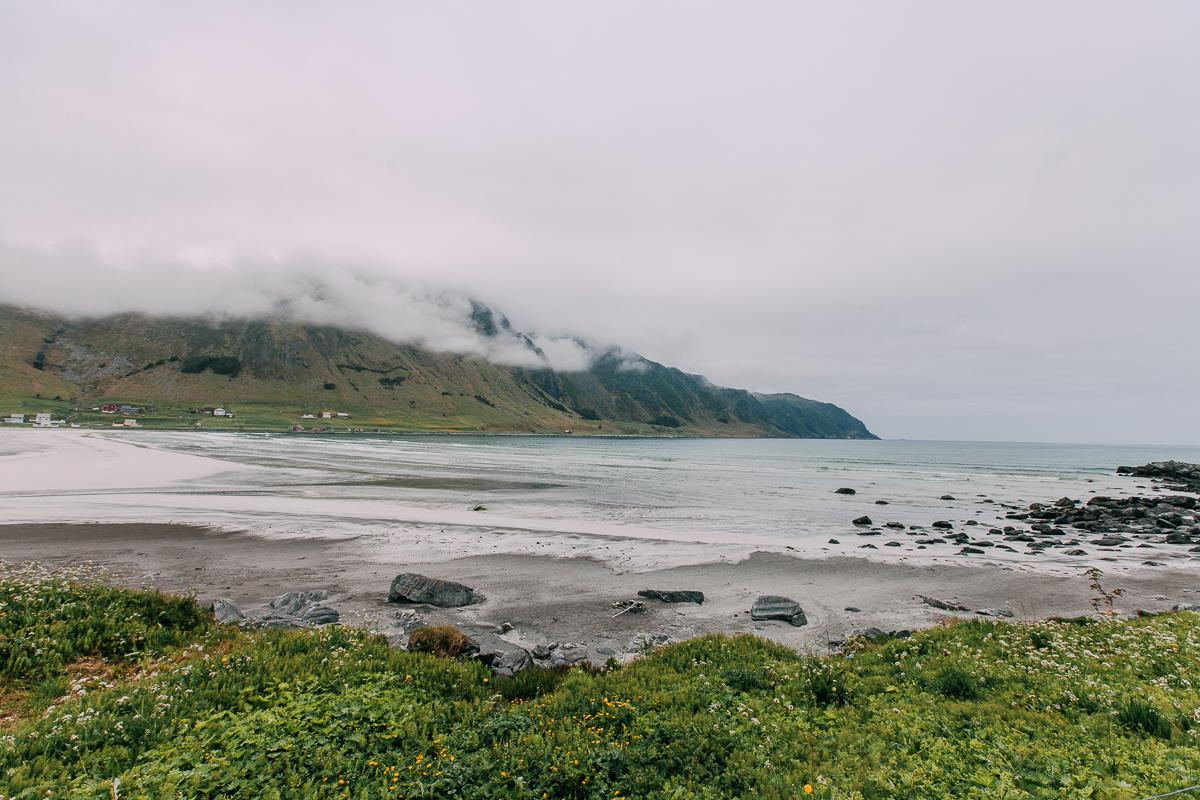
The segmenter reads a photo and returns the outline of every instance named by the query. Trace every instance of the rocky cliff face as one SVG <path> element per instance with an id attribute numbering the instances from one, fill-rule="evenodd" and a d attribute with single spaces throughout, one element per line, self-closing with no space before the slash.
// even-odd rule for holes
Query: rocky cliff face
<path id="1" fill-rule="evenodd" d="M 0 305 L 0 398 L 11 404 L 33 399 L 54 399 L 80 407 L 111 401 L 138 403 L 163 411 L 197 405 L 250 405 L 281 424 L 315 409 L 338 408 L 371 425 L 426 430 L 609 433 L 661 433 L 822 438 L 875 438 L 860 420 L 838 407 L 789 394 L 765 395 L 714 386 L 704 379 L 615 349 L 597 353 L 587 371 L 571 372 L 497 364 L 475 356 L 435 352 L 392 342 L 370 333 L 282 320 L 220 320 L 165 318 L 131 314 L 79 320 Z M 481 336 L 514 336 L 536 354 L 537 346 L 494 311 L 478 305 L 472 318 Z"/>

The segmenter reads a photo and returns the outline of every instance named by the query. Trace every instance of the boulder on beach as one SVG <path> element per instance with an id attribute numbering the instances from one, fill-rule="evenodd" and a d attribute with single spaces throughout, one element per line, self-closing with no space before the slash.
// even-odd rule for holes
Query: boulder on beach
<path id="1" fill-rule="evenodd" d="M 704 604 L 704 592 L 692 590 L 666 590 L 644 589 L 637 592 L 638 596 L 662 601 L 668 603 L 687 603 Z"/>
<path id="2" fill-rule="evenodd" d="M 217 598 L 213 600 L 211 607 L 216 622 L 222 624 L 235 624 L 239 623 L 245 619 L 245 615 L 237 604 L 233 601 L 227 598 Z"/>
<path id="3" fill-rule="evenodd" d="M 872 524 L 872 519 L 868 516 L 864 515 L 857 518 L 852 521 L 852 524 L 859 526 L 868 526 Z"/>
<path id="4" fill-rule="evenodd" d="M 758 597 L 751 606 L 751 618 L 756 621 L 771 620 L 780 620 L 799 627 L 807 624 L 807 618 L 802 608 L 795 600 L 781 596 L 768 595 Z"/>
<path id="5" fill-rule="evenodd" d="M 269 602 L 268 609 L 283 614 L 296 615 L 308 606 L 328 599 L 330 593 L 326 590 L 288 592 L 278 596 Z"/>
<path id="6" fill-rule="evenodd" d="M 433 578 L 414 573 L 404 573 L 397 576 L 391 583 L 388 602 L 402 603 L 426 604 L 445 608 L 466 606 L 483 600 L 472 588 L 456 582 Z"/>
<path id="7" fill-rule="evenodd" d="M 846 487 L 842 487 L 835 490 L 835 494 L 850 495 L 856 495 L 856 490 L 852 488 Z"/>
<path id="8" fill-rule="evenodd" d="M 495 675 L 501 677 L 511 677 L 533 665 L 533 660 L 529 652 L 522 648 L 517 647 L 510 650 L 505 650 L 494 657 L 490 666 Z"/>
<path id="9" fill-rule="evenodd" d="M 278 596 L 263 606 L 249 613 L 238 623 L 244 628 L 305 628 L 336 623 L 340 621 L 340 613 L 335 609 L 320 602 L 330 597 L 328 590 L 313 590 L 288 592 Z"/>

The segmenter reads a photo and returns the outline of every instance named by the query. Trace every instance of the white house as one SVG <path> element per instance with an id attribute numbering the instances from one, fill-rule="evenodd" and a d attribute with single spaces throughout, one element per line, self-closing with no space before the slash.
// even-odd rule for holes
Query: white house
<path id="1" fill-rule="evenodd" d="M 220 417 L 233 416 L 226 409 L 219 407 L 213 410 L 212 414 L 216 417 Z"/>
<path id="2" fill-rule="evenodd" d="M 24 424 L 25 420 L 25 414 L 12 413 L 2 421 L 6 424 Z"/>
<path id="3" fill-rule="evenodd" d="M 339 418 L 349 418 L 351 414 L 344 412 L 336 412 L 336 417 Z"/>
<path id="4" fill-rule="evenodd" d="M 311 413 L 305 413 L 300 417 L 303 419 L 312 419 L 316 418 L 316 415 Z"/>
<path id="5" fill-rule="evenodd" d="M 36 413 L 33 423 L 34 427 L 43 428 L 47 428 L 58 427 L 64 424 L 64 420 L 53 420 L 50 413 Z"/>
<path id="6" fill-rule="evenodd" d="M 125 419 L 120 423 L 113 422 L 113 427 L 124 428 L 128 428 L 141 427 L 140 423 L 135 419 Z"/>
<path id="7" fill-rule="evenodd" d="M 327 411 L 322 411 L 320 415 L 322 419 L 333 419 L 333 412 Z"/>

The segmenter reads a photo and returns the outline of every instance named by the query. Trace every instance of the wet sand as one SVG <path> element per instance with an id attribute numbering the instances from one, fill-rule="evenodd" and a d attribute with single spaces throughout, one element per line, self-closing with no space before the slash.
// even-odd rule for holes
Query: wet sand
<path id="1" fill-rule="evenodd" d="M 397 606 L 386 602 L 390 580 L 406 570 L 467 583 L 486 597 L 482 603 L 454 611 L 415 606 L 426 621 L 454 623 L 486 641 L 504 621 L 515 626 L 503 639 L 526 646 L 555 641 L 586 643 L 597 659 L 628 650 L 639 636 L 661 634 L 675 640 L 711 632 L 757 634 L 802 650 L 819 652 L 853 632 L 873 626 L 886 631 L 927 627 L 948 618 L 971 618 L 973 613 L 948 613 L 921 603 L 918 593 L 976 608 L 1011 609 L 1017 621 L 1092 613 L 1092 592 L 1084 575 L 1066 576 L 988 566 L 894 564 L 851 558 L 808 559 L 773 553 L 756 553 L 743 561 L 687 565 L 641 572 L 623 572 L 595 559 L 526 555 L 477 555 L 421 564 L 396 563 L 368 539 L 273 539 L 188 526 L 148 524 L 18 524 L 0 526 L 0 559 L 11 564 L 32 561 L 59 566 L 93 563 L 105 569 L 116 584 L 193 593 L 203 602 L 226 596 L 248 608 L 290 590 L 328 589 L 344 621 L 400 637 Z M 1200 603 L 1200 589 L 1193 570 L 1160 569 L 1111 576 L 1105 586 L 1127 590 L 1117 605 L 1123 612 L 1165 610 L 1177 603 Z M 747 613 L 754 598 L 763 594 L 786 595 L 802 604 L 809 624 L 799 628 L 780 622 L 754 622 Z M 644 588 L 700 590 L 707 596 L 704 604 L 666 604 L 647 599 L 647 612 L 614 616 L 613 601 L 638 599 L 635 592 Z"/>

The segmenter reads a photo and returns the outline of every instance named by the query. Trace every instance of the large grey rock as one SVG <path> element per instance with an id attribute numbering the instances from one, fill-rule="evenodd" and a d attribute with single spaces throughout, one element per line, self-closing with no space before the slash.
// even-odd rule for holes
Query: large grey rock
<path id="1" fill-rule="evenodd" d="M 767 595 L 758 597 L 751 606 L 751 618 L 755 620 L 781 620 L 798 627 L 807 624 L 807 619 L 803 610 L 797 602 L 787 597 Z"/>
<path id="2" fill-rule="evenodd" d="M 309 625 L 317 626 L 331 624 L 339 622 L 340 618 L 340 613 L 332 607 L 320 604 L 315 604 L 304 607 L 295 616 L 303 622 Z"/>
<path id="3" fill-rule="evenodd" d="M 326 590 L 314 590 L 308 591 L 288 592 L 277 597 L 270 601 L 268 605 L 271 610 L 283 614 L 296 615 L 309 605 L 328 599 L 330 593 Z"/>
<path id="4" fill-rule="evenodd" d="M 668 603 L 689 603 L 704 604 L 704 592 L 692 590 L 665 590 L 645 589 L 637 592 L 638 596 L 662 601 Z"/>
<path id="5" fill-rule="evenodd" d="M 239 623 L 245 619 L 245 615 L 237 604 L 233 601 L 227 598 L 215 598 L 212 604 L 212 609 L 216 622 L 223 624 L 235 624 Z"/>
<path id="6" fill-rule="evenodd" d="M 560 667 L 573 666 L 589 660 L 589 650 L 586 645 L 575 643 L 567 643 L 559 646 L 550 652 L 548 660 L 551 667 Z"/>
<path id="7" fill-rule="evenodd" d="M 516 648 L 499 653 L 491 663 L 491 669 L 496 676 L 511 677 L 521 671 L 533 666 L 533 660 L 528 651 L 522 648 Z"/>
<path id="8" fill-rule="evenodd" d="M 256 609 L 240 621 L 240 626 L 248 628 L 305 628 L 335 623 L 341 619 L 337 610 L 320 602 L 328 598 L 330 593 L 326 590 L 313 590 L 311 591 L 288 592 L 278 596 L 260 608 Z"/>
<path id="9" fill-rule="evenodd" d="M 432 578 L 414 573 L 402 573 L 392 581 L 388 598 L 389 602 L 426 604 L 441 607 L 456 607 L 467 606 L 483 599 L 471 588 L 455 582 Z"/>

